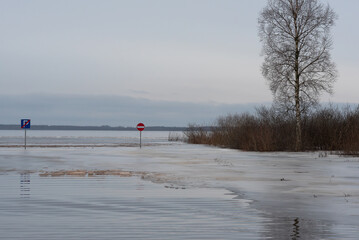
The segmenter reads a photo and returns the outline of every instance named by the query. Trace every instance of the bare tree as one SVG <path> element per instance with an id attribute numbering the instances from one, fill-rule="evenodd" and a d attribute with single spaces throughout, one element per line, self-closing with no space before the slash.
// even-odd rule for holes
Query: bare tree
<path id="1" fill-rule="evenodd" d="M 274 96 L 275 103 L 279 104 L 287 111 L 295 114 L 296 122 L 296 151 L 302 150 L 301 129 L 301 125 L 302 113 L 317 103 L 321 92 L 325 92 L 332 93 L 333 84 L 337 76 L 335 65 L 331 60 L 330 51 L 332 47 L 332 41 L 330 31 L 337 17 L 334 11 L 327 5 L 323 5 L 317 0 L 268 0 L 267 6 L 262 11 L 258 20 L 259 26 L 259 33 L 260 39 L 263 44 L 263 53 L 265 60 L 262 66 L 262 74 L 269 83 L 270 89 Z"/>

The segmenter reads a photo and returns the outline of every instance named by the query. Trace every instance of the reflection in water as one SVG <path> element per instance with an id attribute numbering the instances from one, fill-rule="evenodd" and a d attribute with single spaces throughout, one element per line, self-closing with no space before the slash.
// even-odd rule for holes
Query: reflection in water
<path id="1" fill-rule="evenodd" d="M 141 192 L 145 190 L 145 187 L 142 180 L 138 179 L 137 178 L 136 187 L 136 191 L 141 191 Z M 144 197 L 142 195 L 138 195 L 136 199 L 138 200 L 136 201 L 144 201 Z"/>
<path id="2" fill-rule="evenodd" d="M 289 240 L 309 239 L 313 240 L 322 239 L 347 239 L 345 238 L 340 238 L 338 234 L 343 234 L 333 232 L 333 226 L 331 222 L 323 220 L 317 218 L 316 220 L 289 216 L 287 217 L 280 216 L 280 214 L 276 213 L 277 216 L 272 215 L 272 224 L 265 225 L 266 231 L 265 230 L 263 238 L 267 239 L 286 240 L 291 239 Z"/>
<path id="3" fill-rule="evenodd" d="M 154 184 L 148 181 L 143 181 L 138 177 L 125 177 L 114 176 L 86 177 L 68 176 L 60 177 L 41 177 L 36 174 L 31 174 L 32 186 L 32 196 L 30 200 L 30 173 L 21 173 L 20 178 L 21 199 L 18 192 L 19 178 L 18 174 L 0 175 L 0 239 L 24 239 L 31 240 L 46 239 L 50 240 L 79 239 L 150 239 L 156 240 L 183 239 L 258 239 L 293 240 L 308 239 L 312 240 L 327 239 L 358 239 L 359 231 L 356 225 L 334 225 L 331 221 L 316 215 L 312 208 L 308 208 L 296 202 L 293 212 L 285 211 L 287 208 L 272 207 L 263 211 L 254 209 L 255 203 L 242 198 L 233 198 L 233 193 L 220 189 L 186 187 L 177 189 L 168 187 L 164 184 Z M 283 207 L 286 202 L 281 202 Z"/>
<path id="4" fill-rule="evenodd" d="M 36 182 L 36 186 L 32 186 L 32 199 L 18 199 L 18 191 L 13 191 L 19 185 L 18 176 L 12 175 L 0 175 L 0 239 L 25 239 L 30 240 L 45 239 L 52 240 L 75 239 L 151 239 L 155 240 L 180 239 L 258 239 L 262 226 L 263 218 L 249 208 L 247 202 L 232 198 L 227 190 L 198 188 L 167 188 L 163 185 L 141 180 L 139 177 L 127 177 L 111 176 L 89 177 L 65 176 L 60 178 L 52 177 L 41 177 L 36 174 L 31 175 L 32 183 Z M 30 174 L 23 173 L 20 178 L 21 196 L 30 196 Z"/>
<path id="5" fill-rule="evenodd" d="M 20 174 L 20 197 L 23 198 L 30 198 L 30 174 L 25 172 Z"/>
<path id="6" fill-rule="evenodd" d="M 299 218 L 295 218 L 294 221 L 293 228 L 293 232 L 291 236 L 292 238 L 292 240 L 296 240 L 300 238 L 299 229 Z"/>

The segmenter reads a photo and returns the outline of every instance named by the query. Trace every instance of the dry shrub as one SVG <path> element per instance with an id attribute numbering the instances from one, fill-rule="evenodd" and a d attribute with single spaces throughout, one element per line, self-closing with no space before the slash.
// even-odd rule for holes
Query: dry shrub
<path id="1" fill-rule="evenodd" d="M 277 111 L 273 108 L 261 107 L 257 109 L 255 114 L 236 114 L 218 118 L 215 124 L 210 128 L 197 125 L 190 125 L 188 129 L 185 133 L 189 143 L 202 144 L 206 144 L 248 151 L 295 151 L 295 118 L 289 114 Z M 359 106 L 354 110 L 348 107 L 341 110 L 331 106 L 308 113 L 303 116 L 302 132 L 303 140 L 303 145 L 306 150 L 317 150 L 340 151 L 344 154 L 359 154 Z"/>
<path id="2" fill-rule="evenodd" d="M 343 125 L 342 136 L 342 144 L 341 149 L 343 154 L 354 155 L 359 155 L 359 104 L 356 109 L 352 111 L 347 109 L 344 113 L 346 121 L 345 121 Z"/>
<path id="3" fill-rule="evenodd" d="M 184 131 L 184 135 L 186 136 L 186 140 L 188 143 L 195 144 L 210 144 L 210 138 L 209 133 L 207 129 L 207 127 L 205 127 L 198 125 L 194 124 L 190 124 L 187 129 L 188 130 Z"/>
<path id="4" fill-rule="evenodd" d="M 303 123 L 303 131 L 304 147 L 309 150 L 336 150 L 340 148 L 341 134 L 342 128 L 344 121 L 345 121 L 341 112 L 338 108 L 326 108 L 320 109 L 310 115 L 305 117 Z"/>

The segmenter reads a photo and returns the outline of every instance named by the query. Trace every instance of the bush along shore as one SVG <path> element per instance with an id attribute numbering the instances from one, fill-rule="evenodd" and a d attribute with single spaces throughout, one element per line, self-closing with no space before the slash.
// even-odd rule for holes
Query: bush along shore
<path id="1" fill-rule="evenodd" d="M 237 114 L 224 116 L 218 118 L 213 126 L 209 127 L 191 124 L 184 133 L 188 142 L 194 144 L 204 144 L 247 151 L 295 151 L 295 117 L 290 114 L 277 111 L 273 108 L 259 107 L 254 114 Z M 302 128 L 302 138 L 303 150 L 310 151 L 334 151 L 344 155 L 359 155 L 359 105 L 354 108 L 346 107 L 341 109 L 332 106 L 319 108 L 303 115 Z"/>

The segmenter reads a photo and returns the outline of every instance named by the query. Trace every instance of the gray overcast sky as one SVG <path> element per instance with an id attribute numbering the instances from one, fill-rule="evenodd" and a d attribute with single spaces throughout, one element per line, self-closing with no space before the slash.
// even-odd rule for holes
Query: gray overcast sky
<path id="1" fill-rule="evenodd" d="M 49 95 L 64 96 L 97 96 L 139 98 L 155 101 L 205 104 L 200 106 L 219 106 L 218 104 L 235 106 L 239 104 L 271 102 L 272 97 L 267 85 L 260 72 L 260 67 L 263 59 L 260 55 L 261 47 L 257 33 L 257 20 L 259 12 L 266 4 L 266 0 L 71 0 L 0 0 L 0 94 L 10 101 L 15 96 L 31 103 L 33 96 Z M 339 16 L 337 23 L 333 30 L 334 48 L 332 55 L 340 74 L 334 89 L 336 93 L 332 96 L 323 96 L 322 101 L 359 103 L 359 81 L 358 77 L 359 55 L 359 16 L 359 0 L 322 0 L 329 3 Z M 44 110 L 51 107 L 51 102 L 47 102 Z M 30 104 L 27 114 L 32 115 Z M 11 116 L 6 122 L 12 121 L 15 116 Z M 39 101 L 34 101 L 37 110 Z M 19 107 L 19 116 L 24 110 Z M 4 116 L 11 115 L 2 110 Z M 73 124 L 81 124 L 75 120 Z M 90 105 L 85 108 L 91 109 Z"/>

